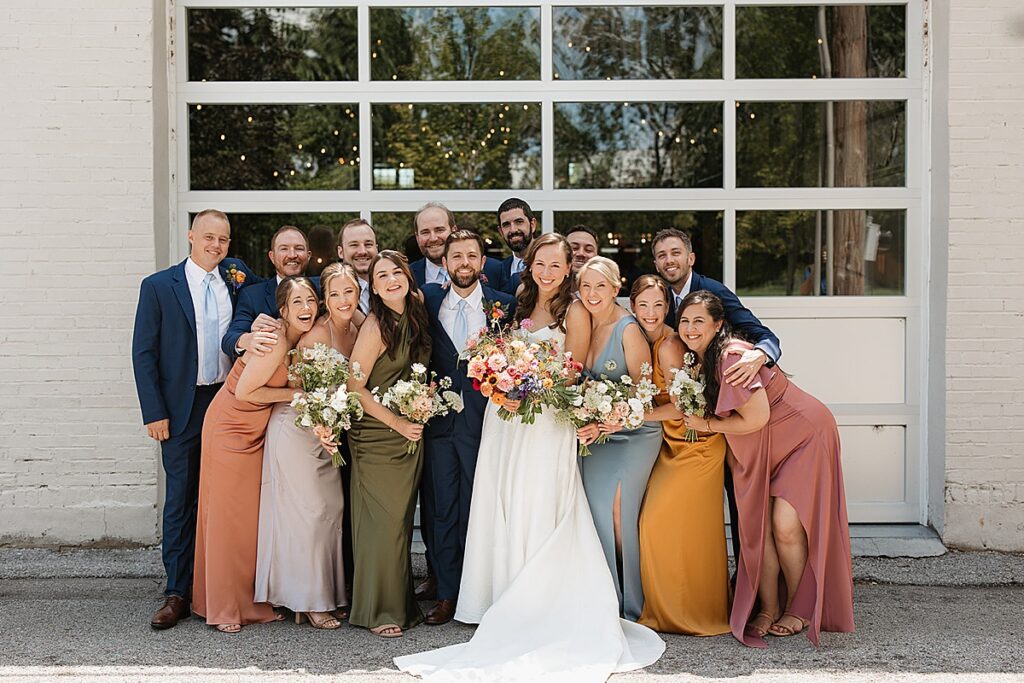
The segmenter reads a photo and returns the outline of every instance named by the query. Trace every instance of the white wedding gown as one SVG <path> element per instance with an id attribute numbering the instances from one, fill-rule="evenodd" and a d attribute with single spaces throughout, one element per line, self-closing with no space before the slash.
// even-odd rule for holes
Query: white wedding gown
<path id="1" fill-rule="evenodd" d="M 610 674 L 638 669 L 658 661 L 666 645 L 651 629 L 620 619 L 617 596 L 587 502 L 577 464 L 575 432 L 569 425 L 556 421 L 549 411 L 538 415 L 533 425 L 522 425 L 518 418 L 507 422 L 498 417 L 492 403 L 485 416 L 473 491 L 464 564 L 456 620 L 480 624 L 470 642 L 394 659 L 398 668 L 431 681 L 528 681 L 596 683 L 605 681 Z M 554 337 L 564 344 L 564 333 L 546 327 L 532 335 L 536 340 Z"/>

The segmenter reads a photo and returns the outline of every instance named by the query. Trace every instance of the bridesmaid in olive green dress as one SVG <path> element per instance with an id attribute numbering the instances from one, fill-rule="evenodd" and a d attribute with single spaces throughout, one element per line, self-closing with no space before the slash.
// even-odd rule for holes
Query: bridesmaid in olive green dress
<path id="1" fill-rule="evenodd" d="M 354 556 L 353 590 L 349 623 L 368 628 L 376 635 L 388 638 L 397 637 L 423 619 L 413 593 L 410 548 L 417 491 L 421 480 L 422 444 L 410 455 L 406 453 L 408 440 L 421 444 L 423 425 L 415 424 L 376 402 L 371 393 L 376 387 L 381 395 L 398 380 L 409 380 L 413 363 L 427 363 L 431 347 L 426 310 L 404 255 L 386 249 L 375 258 L 370 267 L 370 314 L 360 329 L 350 360 L 358 363 L 362 374 L 351 378 L 349 388 L 358 393 L 366 415 L 347 432 L 352 456 L 350 499 Z"/>

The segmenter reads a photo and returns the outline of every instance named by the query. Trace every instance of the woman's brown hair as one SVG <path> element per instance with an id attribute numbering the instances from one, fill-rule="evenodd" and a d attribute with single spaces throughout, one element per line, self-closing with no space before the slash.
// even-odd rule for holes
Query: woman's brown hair
<path id="1" fill-rule="evenodd" d="M 383 250 L 374 258 L 369 267 L 370 285 L 370 309 L 378 321 L 382 339 L 390 359 L 396 358 L 394 345 L 400 317 L 384 303 L 374 287 L 374 274 L 376 266 L 381 260 L 387 260 L 399 268 L 408 281 L 408 289 L 405 299 L 405 312 L 408 316 L 411 329 L 410 344 L 414 352 L 420 348 L 430 349 L 431 343 L 428 319 L 425 306 L 421 299 L 418 287 L 409 267 L 407 258 L 399 252 L 392 250 Z"/>
<path id="2" fill-rule="evenodd" d="M 569 267 L 566 276 L 550 304 L 549 308 L 559 330 L 566 332 L 565 319 L 568 309 L 574 298 L 573 289 L 573 276 L 571 271 L 572 255 L 571 248 L 567 240 L 563 235 L 555 233 L 545 233 L 531 242 L 523 259 L 525 267 L 521 274 L 522 291 L 517 296 L 515 320 L 519 322 L 530 317 L 539 300 L 540 291 L 531 274 L 533 261 L 538 250 L 546 246 L 557 244 L 561 246 L 563 254 Z"/>
<path id="3" fill-rule="evenodd" d="M 687 307 L 697 304 L 703 305 L 714 322 L 722 322 L 721 327 L 704 352 L 702 362 L 702 373 L 705 385 L 704 396 L 713 415 L 720 391 L 720 382 L 718 376 L 718 369 L 722 359 L 722 354 L 728 343 L 732 337 L 729 323 L 725 316 L 724 305 L 719 297 L 707 290 L 700 290 L 688 294 L 682 299 L 679 305 L 677 314 L 681 318 L 683 312 Z M 684 334 L 680 333 L 680 338 L 685 340 Z M 678 333 L 678 321 L 676 327 Z"/>
<path id="4" fill-rule="evenodd" d="M 284 312 L 288 306 L 288 301 L 293 290 L 297 287 L 304 286 L 308 288 L 314 296 L 317 302 L 317 315 L 319 311 L 320 298 L 315 287 L 310 279 L 304 276 L 290 276 L 282 279 L 275 291 L 275 301 L 279 314 L 284 318 Z"/>

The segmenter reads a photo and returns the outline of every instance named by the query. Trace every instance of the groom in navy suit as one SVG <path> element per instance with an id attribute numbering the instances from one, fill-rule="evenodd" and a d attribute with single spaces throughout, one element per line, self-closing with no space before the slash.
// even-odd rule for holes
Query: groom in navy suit
<path id="1" fill-rule="evenodd" d="M 515 299 L 480 282 L 480 276 L 485 260 L 483 239 L 476 233 L 465 229 L 451 233 L 445 243 L 443 261 L 451 282 L 447 287 L 429 283 L 422 288 L 433 340 L 431 368 L 438 376 L 451 378 L 453 391 L 461 393 L 465 404 L 463 411 L 435 418 L 427 424 L 424 434 L 425 452 L 421 501 L 431 527 L 429 531 L 431 562 L 436 578 L 438 602 L 425 618 L 425 624 L 436 625 L 447 623 L 454 617 L 461 577 L 475 469 L 487 399 L 474 389 L 467 377 L 466 362 L 458 359 L 468 339 L 483 327 L 511 322 Z"/>
<path id="2" fill-rule="evenodd" d="M 519 285 L 521 273 L 525 266 L 523 258 L 536 233 L 537 221 L 531 208 L 527 202 L 518 198 L 509 198 L 500 205 L 497 211 L 499 232 L 513 254 L 500 262 L 501 270 L 497 282 L 491 283 L 493 287 L 514 296 Z"/>
<path id="3" fill-rule="evenodd" d="M 221 340 L 229 325 L 239 289 L 257 278 L 240 259 L 225 258 L 230 240 L 230 224 L 224 212 L 207 209 L 197 214 L 187 235 L 192 251 L 185 261 L 145 278 L 141 285 L 132 343 L 133 370 L 143 419 L 149 436 L 160 443 L 165 474 L 165 500 L 163 514 L 162 558 L 167 576 L 164 605 L 151 618 L 152 627 L 166 630 L 188 615 L 192 583 L 202 425 L 208 406 L 227 377 L 232 360 L 221 350 Z"/>
<path id="4" fill-rule="evenodd" d="M 736 295 L 722 283 L 693 271 L 695 257 L 690 236 L 672 227 L 658 231 L 652 242 L 652 250 L 656 269 L 669 286 L 670 298 L 666 323 L 676 330 L 680 302 L 690 292 L 708 290 L 722 300 L 726 318 L 733 330 L 752 343 L 755 347 L 745 353 L 739 362 L 730 367 L 724 379 L 732 385 L 747 386 L 762 366 L 772 367 L 781 358 L 781 349 L 778 337 L 744 306 Z M 725 465 L 725 485 L 729 507 L 732 542 L 734 557 L 740 557 L 738 518 L 731 470 Z"/>

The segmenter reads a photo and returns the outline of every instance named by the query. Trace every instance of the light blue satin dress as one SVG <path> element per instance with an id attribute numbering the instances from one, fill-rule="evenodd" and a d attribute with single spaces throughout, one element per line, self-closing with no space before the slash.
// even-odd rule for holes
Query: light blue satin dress
<path id="1" fill-rule="evenodd" d="M 644 602 L 640 570 L 639 537 L 639 515 L 650 474 L 659 454 L 662 438 L 661 422 L 646 422 L 638 429 L 615 433 L 604 443 L 590 446 L 591 454 L 581 459 L 581 468 L 584 486 L 592 514 L 617 591 L 620 605 L 624 618 L 635 621 L 640 617 Z M 626 315 L 616 323 L 605 347 L 585 373 L 590 377 L 619 380 L 628 373 L 622 335 L 628 326 L 638 324 L 634 317 Z M 617 560 L 612 512 L 616 491 L 621 485 L 621 500 L 622 570 L 620 574 Z"/>

